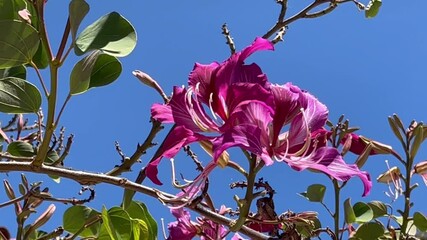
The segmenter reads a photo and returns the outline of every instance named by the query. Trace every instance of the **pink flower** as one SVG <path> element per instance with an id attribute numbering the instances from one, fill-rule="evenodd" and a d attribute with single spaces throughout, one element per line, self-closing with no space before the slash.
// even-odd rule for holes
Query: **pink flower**
<path id="1" fill-rule="evenodd" d="M 259 50 L 272 50 L 274 46 L 267 40 L 258 37 L 254 43 L 240 52 L 232 55 L 229 59 L 222 63 L 214 63 L 207 65 L 196 64 L 189 78 L 189 88 L 175 87 L 172 98 L 167 105 L 154 104 L 152 108 L 152 117 L 164 123 L 176 123 L 175 127 L 167 137 L 160 151 L 162 155 L 147 167 L 147 175 L 154 183 L 161 184 L 157 176 L 157 166 L 162 157 L 174 157 L 181 147 L 187 144 L 198 141 L 204 141 L 212 144 L 213 158 L 213 164 L 228 149 L 232 147 L 240 147 L 258 156 L 267 166 L 271 165 L 274 161 L 285 162 L 294 169 L 299 171 L 309 169 L 320 171 L 337 180 L 345 181 L 354 176 L 360 177 L 364 185 L 364 196 L 368 193 L 371 187 L 371 183 L 368 173 L 360 171 L 356 165 L 349 165 L 345 163 L 337 149 L 327 146 L 326 142 L 318 142 L 313 139 L 313 134 L 320 134 L 327 120 L 328 114 L 328 108 L 309 93 L 290 83 L 283 85 L 273 85 L 268 82 L 267 78 L 256 64 L 245 65 L 244 60 L 253 53 Z M 200 175 L 206 177 L 208 171 Z M 206 113 L 205 108 L 209 110 L 210 114 Z"/>
<path id="2" fill-rule="evenodd" d="M 168 224 L 169 235 L 168 240 L 190 240 L 198 234 L 201 230 L 199 226 L 194 222 L 191 221 L 189 212 L 183 208 L 178 208 L 180 209 L 171 209 L 172 214 L 177 218 L 177 221 Z"/>
<path id="3" fill-rule="evenodd" d="M 191 221 L 191 217 L 189 212 L 183 208 L 176 209 L 172 209 L 171 211 L 173 215 L 177 218 L 177 221 L 168 224 L 169 235 L 168 240 L 190 240 L 199 235 L 201 240 L 218 239 L 223 239 L 228 232 L 226 228 L 222 225 L 215 223 L 210 220 L 203 217 L 198 217 L 197 222 Z M 220 214 L 223 214 L 220 209 Z"/>
<path id="4" fill-rule="evenodd" d="M 253 53 L 260 50 L 272 50 L 273 46 L 269 41 L 258 37 L 253 44 L 242 51 L 232 55 L 229 59 L 222 63 L 213 63 L 208 65 L 196 64 L 192 72 L 189 77 L 189 88 L 174 87 L 172 99 L 167 105 L 157 104 L 153 105 L 151 111 L 153 118 L 164 123 L 174 123 L 177 125 L 166 138 L 161 150 L 162 155 L 147 166 L 147 175 L 155 184 L 162 184 L 157 177 L 157 167 L 162 157 L 174 157 L 183 145 L 198 141 L 207 140 L 212 142 L 214 138 L 229 131 L 233 131 L 233 128 L 237 123 L 230 118 L 234 111 L 238 111 L 246 105 L 262 104 L 267 108 L 269 108 L 267 104 L 272 104 L 273 98 L 268 89 L 269 84 L 266 77 L 261 70 L 256 64 L 244 65 L 244 60 Z M 216 133 L 216 135 L 205 136 L 200 134 L 204 132 L 211 133 Z M 205 112 L 204 106 L 210 110 L 212 117 Z"/>

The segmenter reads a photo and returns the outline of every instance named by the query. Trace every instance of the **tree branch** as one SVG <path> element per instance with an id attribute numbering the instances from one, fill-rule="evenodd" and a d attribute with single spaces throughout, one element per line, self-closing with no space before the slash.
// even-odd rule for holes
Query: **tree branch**
<path id="1" fill-rule="evenodd" d="M 95 185 L 100 183 L 104 183 L 116 186 L 133 191 L 142 193 L 157 199 L 161 195 L 171 199 L 170 200 L 164 199 L 164 203 L 171 203 L 180 205 L 184 205 L 188 208 L 213 221 L 229 227 L 233 220 L 210 210 L 200 204 L 193 206 L 184 199 L 177 199 L 174 195 L 136 183 L 125 178 L 121 178 L 107 175 L 87 172 L 79 170 L 75 170 L 50 166 L 42 165 L 39 167 L 32 166 L 31 162 L 0 162 L 0 172 L 29 172 L 48 175 L 53 175 L 73 180 L 83 185 Z M 271 238 L 268 236 L 244 226 L 243 226 L 238 230 L 252 239 L 266 240 Z"/>

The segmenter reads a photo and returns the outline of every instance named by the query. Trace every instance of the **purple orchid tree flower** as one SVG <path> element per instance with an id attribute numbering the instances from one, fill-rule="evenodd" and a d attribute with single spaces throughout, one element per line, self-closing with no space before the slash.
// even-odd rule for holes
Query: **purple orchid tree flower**
<path id="1" fill-rule="evenodd" d="M 213 161 L 209 165 L 210 172 L 219 158 L 228 148 L 239 147 L 256 155 L 267 165 L 271 165 L 274 161 L 285 162 L 294 169 L 299 171 L 309 169 L 320 171 L 337 180 L 345 181 L 354 176 L 360 177 L 364 185 L 364 195 L 368 194 L 372 184 L 367 172 L 360 171 L 356 165 L 347 165 L 338 150 L 327 146 L 317 145 L 317 141 L 313 141 L 312 134 L 323 129 L 328 117 L 328 111 L 327 107 L 310 94 L 289 83 L 282 85 L 273 85 L 269 83 L 266 76 L 256 64 L 245 65 L 244 60 L 257 50 L 273 50 L 273 45 L 267 40 L 258 37 L 254 43 L 240 52 L 232 55 L 229 59 L 222 63 L 214 63 L 207 65 L 196 64 L 189 78 L 189 88 L 183 88 L 175 87 L 172 98 L 167 105 L 154 104 L 152 108 L 152 117 L 164 123 L 176 123 L 175 127 L 167 137 L 161 149 L 162 155 L 147 167 L 147 176 L 155 183 L 160 184 L 157 175 L 157 166 L 162 156 L 169 157 L 174 157 L 181 147 L 192 142 L 203 141 L 212 143 Z M 206 170 L 199 176 L 204 178 L 209 174 Z M 211 118 L 206 112 L 204 106 L 211 111 Z M 204 132 L 217 134 L 203 135 Z M 290 130 L 282 132 L 285 127 Z M 195 179 L 200 183 L 200 179 Z"/>
<path id="2" fill-rule="evenodd" d="M 157 177 L 157 167 L 162 157 L 173 157 L 184 145 L 198 141 L 205 141 L 209 143 L 217 137 L 233 128 L 237 123 L 233 121 L 230 117 L 234 111 L 237 111 L 247 105 L 262 104 L 269 108 L 267 104 L 273 104 L 273 97 L 269 91 L 269 82 L 257 64 L 244 65 L 244 60 L 253 53 L 260 50 L 273 50 L 273 44 L 266 40 L 261 38 L 257 38 L 254 43 L 242 51 L 232 55 L 229 59 L 222 63 L 213 63 L 208 65 L 196 64 L 189 77 L 189 88 L 174 87 L 173 95 L 169 103 L 165 105 L 159 104 L 154 104 L 151 110 L 153 118 L 163 123 L 176 123 L 175 127 L 170 132 L 162 145 L 160 157 L 151 162 L 147 167 L 147 177 L 156 184 L 161 184 L 161 182 Z M 200 133 L 217 133 L 217 136 L 205 136 Z M 211 116 L 205 111 L 205 107 L 210 110 Z"/>
<path id="3" fill-rule="evenodd" d="M 315 140 L 328 132 L 323 129 L 328 117 L 328 109 L 312 95 L 287 82 L 287 84 L 281 86 L 271 85 L 271 92 L 274 97 L 274 104 L 270 105 L 270 108 L 264 107 L 260 103 L 242 106 L 241 111 L 235 111 L 230 118 L 240 123 L 213 141 L 214 159 L 227 149 L 234 146 L 243 147 L 260 157 L 268 165 L 272 163 L 274 159 L 280 162 L 285 162 L 294 169 L 298 171 L 310 169 L 322 172 L 334 179 L 345 182 L 354 176 L 360 177 L 364 185 L 363 197 L 368 194 L 372 186 L 369 174 L 361 170 L 355 165 L 346 164 L 339 151 L 335 148 L 326 146 L 326 139 L 321 141 Z M 281 132 L 284 127 L 288 127 L 288 131 Z"/>
<path id="4" fill-rule="evenodd" d="M 223 225 L 214 222 L 206 218 L 202 217 L 198 217 L 196 223 L 195 221 L 191 221 L 191 217 L 189 212 L 183 208 L 175 208 L 171 209 L 171 213 L 176 217 L 177 221 L 172 222 L 168 224 L 169 238 L 168 236 L 167 240 L 190 240 L 199 235 L 201 240 L 224 239 L 229 232 Z M 221 208 L 218 213 L 223 215 L 227 212 L 224 212 L 225 207 L 221 205 Z"/>

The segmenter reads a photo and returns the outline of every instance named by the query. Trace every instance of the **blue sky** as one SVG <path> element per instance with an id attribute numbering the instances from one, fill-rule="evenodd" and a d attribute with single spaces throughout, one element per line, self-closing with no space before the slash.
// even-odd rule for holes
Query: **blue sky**
<path id="1" fill-rule="evenodd" d="M 400 152 L 399 145 L 388 128 L 387 117 L 395 112 L 408 124 L 413 118 L 422 121 L 427 119 L 425 96 L 427 69 L 427 32 L 424 25 L 427 21 L 424 11 L 427 7 L 426 1 L 415 0 L 411 1 L 384 1 L 379 15 L 373 19 L 368 19 L 351 3 L 342 5 L 329 15 L 316 19 L 300 20 L 290 25 L 284 41 L 276 45 L 276 51 L 257 53 L 246 61 L 259 63 L 271 82 L 280 84 L 291 82 L 312 93 L 329 108 L 331 120 L 335 121 L 343 113 L 352 125 L 361 127 L 360 134 L 391 145 Z M 130 1 L 88 1 L 92 8 L 81 26 L 81 30 L 99 17 L 112 11 L 120 12 L 134 25 L 138 34 L 138 44 L 133 54 L 121 59 L 124 71 L 118 81 L 106 87 L 94 89 L 72 98 L 60 123 L 67 128 L 67 132 L 76 135 L 66 166 L 96 172 L 106 172 L 121 161 L 114 148 L 114 141 L 118 141 L 126 154 L 131 156 L 138 142 L 142 142 L 149 130 L 149 108 L 155 102 L 162 102 L 155 92 L 138 82 L 130 73 L 137 68 L 154 77 L 168 94 L 173 86 L 186 84 L 188 75 L 195 62 L 206 63 L 225 60 L 230 54 L 221 32 L 221 25 L 227 22 L 238 49 L 242 49 L 264 33 L 275 23 L 279 9 L 275 1 L 195 1 Z M 325 226 L 333 227 L 331 220 L 320 206 L 307 201 L 295 194 L 304 191 L 309 184 L 322 183 L 328 187 L 326 203 L 332 206 L 332 186 L 325 175 L 306 172 L 295 172 L 283 163 L 277 163 L 265 169 L 259 175 L 269 182 L 278 193 L 275 197 L 277 211 L 282 212 L 289 209 L 295 212 L 309 210 L 318 211 Z M 210 189 L 218 207 L 222 204 L 235 208 L 232 196 L 236 194 L 242 196 L 244 192 L 227 190 L 229 183 L 243 179 L 230 170 L 216 169 L 212 175 Z M 49 1 L 46 9 L 48 28 L 55 52 L 61 38 L 67 15 L 68 4 L 61 1 Z M 388 187 L 375 183 L 370 195 L 362 200 L 362 183 L 357 179 L 352 179 L 343 192 L 343 199 L 351 197 L 352 201 L 389 200 L 383 193 Z M 96 199 L 88 205 L 98 209 L 120 205 L 123 190 L 106 185 L 100 185 L 96 188 Z M 79 185 L 64 179 L 59 185 L 44 177 L 44 183 L 56 197 L 78 197 Z M 168 210 L 155 200 L 138 193 L 135 198 L 146 203 L 159 224 L 162 217 L 167 222 L 173 220 Z M 385 160 L 389 159 L 392 166 L 398 162 L 388 156 L 378 156 L 370 159 L 363 169 L 370 172 L 373 180 L 386 169 Z M 60 105 L 68 92 L 69 74 L 72 67 L 79 58 L 71 55 L 60 72 Z M 421 184 L 414 192 L 415 208 L 426 213 L 427 207 L 421 203 L 425 198 L 426 187 L 419 177 L 414 178 Z M 195 174 L 193 166 L 184 155 L 179 155 L 175 161 L 179 171 L 189 178 Z M 160 167 L 160 176 L 165 185 L 160 189 L 177 192 L 166 185 L 170 182 L 170 161 L 163 161 Z M 0 224 L 15 229 L 13 208 L 1 209 Z M 67 206 L 58 205 L 58 211 L 44 230 L 50 231 L 62 224 L 61 210 Z M 306 5 L 310 1 L 289 1 L 288 17 Z M 427 159 L 427 152 L 425 147 L 419 151 L 417 162 Z M 138 171 L 144 164 L 137 164 L 127 178 L 134 179 Z M 16 184 L 17 173 L 1 174 Z M 154 152 L 152 148 L 141 160 L 145 163 Z M 41 176 L 28 174 L 29 181 L 38 181 Z M 233 151 L 235 161 L 244 162 L 242 156 Z M 210 159 L 201 152 L 199 158 L 205 163 Z M 31 74 L 29 80 L 37 84 L 38 80 Z M 6 201 L 6 196 L 0 193 L 0 202 Z M 158 134 L 157 141 L 161 141 L 163 134 Z M 395 206 L 400 208 L 402 204 L 399 200 Z M 348 162 L 355 161 L 348 157 Z"/>

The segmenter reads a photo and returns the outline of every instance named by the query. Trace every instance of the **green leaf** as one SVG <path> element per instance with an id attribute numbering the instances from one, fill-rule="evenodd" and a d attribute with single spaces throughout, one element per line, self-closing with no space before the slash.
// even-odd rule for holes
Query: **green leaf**
<path id="1" fill-rule="evenodd" d="M 132 239 L 135 240 L 142 240 L 155 239 L 153 238 L 149 238 L 149 230 L 147 225 L 143 220 L 139 219 L 132 219 Z"/>
<path id="2" fill-rule="evenodd" d="M 126 211 L 132 219 L 139 219 L 144 221 L 147 226 L 147 230 L 148 230 L 147 236 L 145 239 L 149 240 L 153 240 L 157 239 L 157 231 L 158 231 L 156 222 L 149 212 L 146 206 L 142 202 L 132 201 L 129 206 L 125 209 Z"/>
<path id="3" fill-rule="evenodd" d="M 107 211 L 104 206 L 102 213 L 102 219 L 103 221 L 98 239 L 100 240 L 107 239 L 130 239 L 132 231 L 132 222 L 129 215 L 126 211 L 119 207 L 113 207 Z"/>
<path id="4" fill-rule="evenodd" d="M 413 220 L 409 220 L 408 223 L 406 231 L 406 235 L 407 234 L 410 236 L 415 236 L 417 232 L 417 228 L 414 224 L 414 221 Z"/>
<path id="5" fill-rule="evenodd" d="M 59 156 L 56 151 L 52 150 L 48 152 L 46 159 L 44 162 L 46 164 L 50 165 L 54 163 L 55 161 L 59 159 Z M 61 178 L 55 175 L 49 175 L 50 178 L 57 183 L 60 183 Z"/>
<path id="6" fill-rule="evenodd" d="M 0 69 L 0 79 L 10 77 L 14 77 L 24 79 L 26 79 L 26 68 L 22 65 L 19 66 L 11 67 L 10 68 Z"/>
<path id="7" fill-rule="evenodd" d="M 31 157 L 35 155 L 34 149 L 32 145 L 29 143 L 21 141 L 14 141 L 8 145 L 7 152 L 12 155 L 14 156 L 23 157 Z"/>
<path id="8" fill-rule="evenodd" d="M 90 54 L 76 64 L 73 69 L 71 74 L 70 81 L 70 94 L 75 95 L 80 94 L 85 92 L 91 88 L 107 85 L 115 81 L 119 76 L 122 70 L 121 64 L 118 59 L 113 56 L 108 55 L 100 53 L 100 51 L 95 51 Z"/>
<path id="9" fill-rule="evenodd" d="M 381 217 L 387 215 L 387 206 L 383 203 L 379 201 L 372 201 L 368 203 L 369 207 L 372 209 L 373 213 L 373 218 L 376 218 Z"/>
<path id="10" fill-rule="evenodd" d="M 89 89 L 90 83 L 90 78 L 91 74 L 96 62 L 97 58 L 100 53 L 99 51 L 95 51 L 90 54 L 78 62 L 74 67 L 71 73 L 70 80 L 70 93 L 71 95 L 75 95 L 80 94 L 85 92 Z"/>
<path id="11" fill-rule="evenodd" d="M 0 20 L 10 20 L 14 19 L 15 15 L 14 1 L 10 0 L 0 0 Z"/>
<path id="12" fill-rule="evenodd" d="M 137 39 L 135 30 L 129 21 L 116 12 L 113 12 L 102 17 L 82 31 L 76 40 L 75 53 L 78 55 L 82 55 L 87 52 L 97 49 L 116 57 L 122 57 L 126 56 L 132 52 L 136 45 L 136 41 Z"/>
<path id="13" fill-rule="evenodd" d="M 37 50 L 32 59 L 33 63 L 37 66 L 38 69 L 44 69 L 48 67 L 49 65 L 49 61 L 50 61 L 48 53 L 46 47 L 42 44 L 40 44 Z"/>
<path id="14" fill-rule="evenodd" d="M 377 15 L 382 4 L 382 1 L 380 0 L 371 0 L 367 6 L 365 10 L 365 17 L 368 18 L 372 18 L 376 16 Z"/>
<path id="15" fill-rule="evenodd" d="M 0 79 L 0 112 L 9 113 L 34 113 L 38 111 L 41 105 L 42 98 L 40 93 L 38 89 L 32 84 L 22 79 L 13 77 L 7 77 L 9 78 Z"/>
<path id="16" fill-rule="evenodd" d="M 427 218 L 423 214 L 419 212 L 415 212 L 413 216 L 413 220 L 416 227 L 422 232 L 427 232 Z"/>
<path id="17" fill-rule="evenodd" d="M 69 5 L 70 26 L 70 29 L 72 37 L 73 43 L 76 39 L 76 37 L 78 29 L 82 21 L 89 11 L 89 6 L 86 2 L 85 0 L 72 0 Z"/>
<path id="18" fill-rule="evenodd" d="M 417 124 L 417 125 L 413 132 L 414 136 L 414 140 L 413 140 L 410 152 L 410 156 L 414 159 L 419 149 L 419 148 L 424 140 L 424 132 L 423 123 L 421 122 Z"/>
<path id="19" fill-rule="evenodd" d="M 375 222 L 368 222 L 363 224 L 358 227 L 354 236 L 355 237 L 364 240 L 376 240 L 381 236 L 383 235 L 385 231 L 383 226 L 379 223 Z"/>
<path id="20" fill-rule="evenodd" d="M 118 239 L 116 234 L 114 230 L 114 227 L 111 220 L 107 210 L 104 205 L 102 212 L 102 223 L 100 231 L 98 238 L 100 240 L 114 239 L 114 240 Z"/>
<path id="21" fill-rule="evenodd" d="M 63 219 L 63 226 L 65 230 L 73 234 L 80 230 L 87 222 L 96 219 L 97 215 L 100 215 L 100 213 L 86 206 L 75 205 L 69 208 L 64 212 Z M 98 222 L 83 230 L 78 236 L 85 237 L 97 237 L 101 224 L 102 223 Z"/>
<path id="22" fill-rule="evenodd" d="M 369 206 L 369 205 L 362 202 L 358 202 L 353 206 L 353 210 L 356 217 L 356 222 L 361 223 L 369 222 L 369 221 L 373 219 L 374 214 L 372 209 Z"/>
<path id="23" fill-rule="evenodd" d="M 309 186 L 308 186 L 306 192 L 301 193 L 299 194 L 312 202 L 322 202 L 325 194 L 326 188 L 324 185 L 320 184 L 313 184 Z"/>
<path id="24" fill-rule="evenodd" d="M 0 35 L 0 50 L 1 54 L 0 59 L 0 69 L 12 67 L 22 65 L 30 62 L 36 52 L 40 42 L 38 33 L 35 28 L 23 22 L 11 20 L 4 20 L 0 22 L 0 29 L 8 29 L 8 31 L 3 31 Z"/>
<path id="25" fill-rule="evenodd" d="M 91 73 L 89 88 L 99 87 L 107 85 L 113 82 L 120 76 L 122 69 L 121 63 L 116 57 L 106 54 L 100 54 L 97 59 Z"/>
<path id="26" fill-rule="evenodd" d="M 356 217 L 352 207 L 351 204 L 351 199 L 349 198 L 345 200 L 344 204 L 344 208 L 345 222 L 348 224 L 354 223 L 356 221 Z"/>

